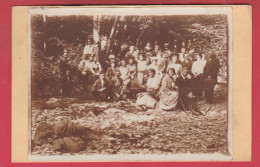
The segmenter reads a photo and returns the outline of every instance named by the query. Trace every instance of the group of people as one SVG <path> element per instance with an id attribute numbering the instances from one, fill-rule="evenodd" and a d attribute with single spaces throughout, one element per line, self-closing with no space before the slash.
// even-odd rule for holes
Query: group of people
<path id="1" fill-rule="evenodd" d="M 186 43 L 182 41 L 180 47 L 175 39 L 172 45 L 165 43 L 162 47 L 156 42 L 152 44 L 148 42 L 144 47 L 136 46 L 131 43 L 123 43 L 119 45 L 117 40 L 112 44 L 109 49 L 105 46 L 94 45 L 91 40 L 88 40 L 83 52 L 82 59 L 78 66 L 78 70 L 80 71 L 83 85 L 93 85 L 91 90 L 92 94 L 96 101 L 116 101 L 130 99 L 135 99 L 138 108 L 143 110 L 155 108 L 157 105 L 163 110 L 174 110 L 179 108 L 192 111 L 196 111 L 196 101 L 201 100 L 205 98 L 206 102 L 213 103 L 214 91 L 214 87 L 217 83 L 217 76 L 219 69 L 219 62 L 215 54 L 211 53 L 203 54 L 196 51 L 191 40 Z"/>

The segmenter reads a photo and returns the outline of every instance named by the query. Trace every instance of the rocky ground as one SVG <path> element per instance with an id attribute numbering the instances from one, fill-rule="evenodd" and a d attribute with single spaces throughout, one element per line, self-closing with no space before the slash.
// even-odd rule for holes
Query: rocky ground
<path id="1" fill-rule="evenodd" d="M 158 110 L 138 111 L 132 101 L 112 103 L 96 103 L 89 101 L 80 101 L 76 99 L 50 99 L 43 101 L 33 101 L 32 112 L 32 138 L 36 128 L 40 123 L 45 121 L 51 123 L 64 118 L 68 118 L 75 122 L 92 129 L 94 134 L 87 143 L 86 149 L 76 154 L 155 154 L 195 153 L 216 153 L 228 154 L 227 149 L 227 98 L 226 89 L 220 86 L 216 86 L 215 103 L 210 105 L 201 100 L 198 104 L 200 111 L 205 115 L 193 115 L 187 111 L 173 111 L 169 112 Z M 53 151 L 51 144 L 43 144 L 45 145 L 33 147 L 32 155 L 66 155 L 71 153 L 64 153 Z"/>

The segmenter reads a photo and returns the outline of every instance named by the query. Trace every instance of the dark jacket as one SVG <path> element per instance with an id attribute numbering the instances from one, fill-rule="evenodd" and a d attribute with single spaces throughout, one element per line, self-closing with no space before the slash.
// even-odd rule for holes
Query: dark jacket
<path id="1" fill-rule="evenodd" d="M 181 74 L 176 80 L 175 83 L 177 87 L 178 85 L 179 91 L 180 96 L 185 97 L 191 92 L 192 92 L 192 80 L 187 78 L 184 79 Z"/>

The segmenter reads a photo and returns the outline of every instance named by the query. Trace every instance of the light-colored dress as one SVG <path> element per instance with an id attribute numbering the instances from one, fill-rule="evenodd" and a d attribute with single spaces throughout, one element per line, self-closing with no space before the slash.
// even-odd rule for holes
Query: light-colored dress
<path id="1" fill-rule="evenodd" d="M 124 85 L 128 85 L 130 82 L 130 72 L 128 67 L 126 67 L 120 66 L 119 69 L 121 76 L 120 74 L 120 78 L 124 81 L 123 82 Z"/>
<path id="2" fill-rule="evenodd" d="M 147 81 L 147 92 L 145 92 L 138 94 L 138 97 L 136 103 L 139 106 L 143 105 L 146 106 L 146 107 L 151 109 L 155 108 L 156 102 L 156 98 L 155 100 L 154 95 L 156 91 L 157 89 L 158 91 L 159 85 L 159 81 L 157 77 L 152 77 L 154 78 L 149 78 Z"/>
<path id="3" fill-rule="evenodd" d="M 140 61 L 142 60 L 138 60 L 137 65 L 137 77 L 139 85 L 142 85 L 143 83 L 143 77 L 145 72 L 146 72 L 148 65 L 147 66 L 147 61 L 146 60 Z"/>
<path id="4" fill-rule="evenodd" d="M 170 63 L 172 64 L 168 64 L 167 69 L 168 72 L 168 69 L 173 68 L 175 69 L 175 73 L 179 76 L 181 74 L 182 68 L 181 64 L 175 63 Z"/>
<path id="5" fill-rule="evenodd" d="M 178 100 L 178 92 L 174 90 L 173 90 L 175 86 L 174 79 L 172 78 L 168 75 L 166 75 L 162 80 L 162 85 L 160 89 L 159 96 L 160 100 L 159 105 L 161 109 L 166 110 L 170 110 L 175 108 L 177 104 Z"/>

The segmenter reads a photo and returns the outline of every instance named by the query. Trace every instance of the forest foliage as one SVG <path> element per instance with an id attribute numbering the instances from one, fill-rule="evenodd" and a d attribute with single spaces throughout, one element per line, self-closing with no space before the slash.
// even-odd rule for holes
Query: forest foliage
<path id="1" fill-rule="evenodd" d="M 93 34 L 93 16 L 46 16 L 46 20 L 44 23 L 43 15 L 33 15 L 31 18 L 31 35 L 32 45 L 31 62 L 32 90 L 33 98 L 42 97 L 55 97 L 60 95 L 60 71 L 59 67 L 60 57 L 63 53 L 65 47 L 69 52 L 69 61 L 71 73 L 73 77 L 72 82 L 74 86 L 73 95 L 78 95 L 81 89 L 79 84 L 80 80 L 77 68 L 82 56 L 84 46 L 87 38 Z M 148 42 L 158 41 L 160 45 L 167 42 L 172 43 L 175 38 L 179 42 L 192 39 L 194 45 L 198 51 L 206 53 L 212 52 L 216 54 L 221 66 L 220 75 L 227 79 L 228 43 L 228 30 L 227 17 L 224 15 L 184 15 L 182 16 L 119 16 L 116 26 L 114 38 L 121 42 L 131 42 L 140 46 L 144 46 Z M 99 36 L 109 36 L 115 20 L 116 16 L 100 16 L 99 22 L 100 26 L 99 31 Z"/>

